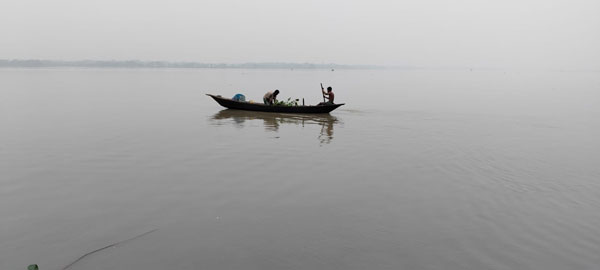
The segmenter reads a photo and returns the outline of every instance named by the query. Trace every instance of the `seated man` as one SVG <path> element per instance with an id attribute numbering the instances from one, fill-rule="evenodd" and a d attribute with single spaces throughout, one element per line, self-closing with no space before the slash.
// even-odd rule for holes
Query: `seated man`
<path id="1" fill-rule="evenodd" d="M 273 105 L 273 104 L 276 100 L 277 95 L 279 94 L 279 90 L 275 90 L 274 92 L 268 92 L 264 95 L 263 100 L 264 104 L 269 105 Z"/>
<path id="2" fill-rule="evenodd" d="M 322 89 L 323 96 L 327 98 L 327 102 L 322 102 L 318 104 L 320 105 L 329 105 L 334 104 L 334 98 L 335 96 L 333 92 L 332 93 L 332 88 L 330 85 L 327 89 L 327 92 L 324 91 L 324 89 Z"/>

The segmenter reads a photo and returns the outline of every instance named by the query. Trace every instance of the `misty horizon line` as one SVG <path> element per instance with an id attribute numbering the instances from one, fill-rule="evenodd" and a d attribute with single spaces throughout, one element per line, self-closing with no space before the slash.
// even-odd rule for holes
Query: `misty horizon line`
<path id="1" fill-rule="evenodd" d="M 497 71 L 520 70 L 520 68 L 469 66 L 422 66 L 400 65 L 381 65 L 359 64 L 314 63 L 304 62 L 305 63 L 283 62 L 256 62 L 234 63 L 209 63 L 190 61 L 160 61 L 138 60 L 59 60 L 37 59 L 0 59 L 0 68 L 46 68 L 63 67 L 86 68 L 146 68 L 151 69 L 172 68 L 205 69 L 296 69 L 334 70 L 337 69 L 345 70 L 459 70 L 482 71 Z M 600 69 L 569 69 L 554 67 L 552 68 L 543 68 L 538 70 L 565 72 L 600 72 Z"/>
<path id="2" fill-rule="evenodd" d="M 234 63 L 209 63 L 190 61 L 156 61 L 134 60 L 57 60 L 35 59 L 0 59 L 0 67 L 67 67 L 116 68 L 202 68 L 245 69 L 346 69 L 405 69 L 416 68 L 409 66 L 393 66 L 375 65 L 353 64 L 319 63 L 270 62 L 256 62 Z"/>

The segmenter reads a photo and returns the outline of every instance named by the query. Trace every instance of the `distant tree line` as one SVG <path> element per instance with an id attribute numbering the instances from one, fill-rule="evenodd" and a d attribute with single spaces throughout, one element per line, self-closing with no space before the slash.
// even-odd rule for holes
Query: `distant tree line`
<path id="1" fill-rule="evenodd" d="M 182 62 L 150 61 L 140 61 L 136 60 L 118 61 L 85 60 L 75 61 L 43 60 L 16 60 L 0 59 L 0 67 L 73 67 L 96 68 L 210 68 L 233 69 L 385 69 L 390 67 L 371 65 L 344 65 L 329 63 L 331 64 L 295 63 L 280 63 L 276 62 L 270 63 L 248 63 L 236 64 L 214 63 Z"/>

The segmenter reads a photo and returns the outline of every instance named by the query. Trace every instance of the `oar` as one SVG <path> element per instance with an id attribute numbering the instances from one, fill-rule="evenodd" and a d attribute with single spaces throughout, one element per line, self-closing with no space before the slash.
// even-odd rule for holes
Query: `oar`
<path id="1" fill-rule="evenodd" d="M 324 89 L 322 84 L 321 82 L 322 93 L 323 99 L 324 104 L 325 102 L 325 94 L 323 93 Z"/>

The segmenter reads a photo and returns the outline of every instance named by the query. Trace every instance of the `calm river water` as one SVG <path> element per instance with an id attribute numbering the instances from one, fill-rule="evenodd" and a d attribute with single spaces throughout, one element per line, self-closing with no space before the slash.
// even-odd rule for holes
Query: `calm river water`
<path id="1" fill-rule="evenodd" d="M 126 269 L 130 270 L 203 269 L 409 269 L 477 269 L 598 269 L 600 262 L 600 74 L 591 72 L 523 71 L 285 70 L 137 69 L 0 69 L 0 270 L 22 269 L 34 262 L 43 270 L 60 270 L 87 253 L 112 244 L 119 244 L 84 257 L 68 269 Z M 320 83 L 333 86 L 337 102 L 347 104 L 328 115 L 311 116 L 259 113 L 225 110 L 204 94 L 209 93 L 227 96 L 241 93 L 258 102 L 266 91 L 280 89 L 280 98 L 303 98 L 312 105 L 321 101 Z"/>

